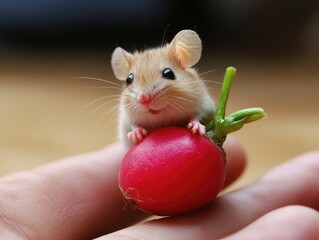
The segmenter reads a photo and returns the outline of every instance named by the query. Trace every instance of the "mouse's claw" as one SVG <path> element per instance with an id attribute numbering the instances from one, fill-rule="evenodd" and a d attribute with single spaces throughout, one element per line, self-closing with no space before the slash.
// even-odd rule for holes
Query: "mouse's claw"
<path id="1" fill-rule="evenodd" d="M 143 139 L 147 134 L 147 130 L 146 130 L 142 128 L 138 127 L 136 128 L 132 131 L 127 134 L 129 140 L 133 141 L 135 144 L 143 140 Z"/>
<path id="2" fill-rule="evenodd" d="M 200 123 L 200 122 L 196 120 L 192 120 L 188 125 L 187 128 L 191 130 L 193 134 L 199 133 L 200 135 L 204 135 L 206 131 L 206 127 Z"/>

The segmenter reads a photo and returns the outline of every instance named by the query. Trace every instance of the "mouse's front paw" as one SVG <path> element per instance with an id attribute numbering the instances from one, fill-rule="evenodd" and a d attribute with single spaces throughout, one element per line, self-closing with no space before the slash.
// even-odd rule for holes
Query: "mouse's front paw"
<path id="1" fill-rule="evenodd" d="M 200 135 L 204 135 L 206 131 L 206 127 L 199 122 L 200 121 L 194 120 L 190 122 L 187 127 L 195 134 L 195 133 L 199 133 Z"/>
<path id="2" fill-rule="evenodd" d="M 132 131 L 127 134 L 129 140 L 133 141 L 135 144 L 141 141 L 147 134 L 147 130 L 146 130 L 142 128 L 138 127 L 136 128 Z"/>

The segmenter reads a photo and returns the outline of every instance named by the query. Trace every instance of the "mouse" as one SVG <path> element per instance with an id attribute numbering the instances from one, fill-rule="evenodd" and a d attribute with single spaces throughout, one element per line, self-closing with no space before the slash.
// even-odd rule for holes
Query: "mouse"
<path id="1" fill-rule="evenodd" d="M 119 139 L 127 146 L 133 146 L 141 141 L 151 132 L 158 128 L 169 126 L 185 126 L 194 134 L 206 135 L 205 123 L 208 123 L 213 117 L 215 109 L 215 105 L 213 100 L 209 93 L 204 81 L 201 78 L 194 66 L 200 59 L 202 51 L 202 43 L 198 34 L 192 30 L 182 30 L 175 35 L 172 41 L 161 46 L 140 51 L 129 52 L 120 47 L 115 48 L 111 57 L 111 64 L 114 75 L 119 80 L 124 82 L 124 86 L 121 95 L 119 109 Z"/>

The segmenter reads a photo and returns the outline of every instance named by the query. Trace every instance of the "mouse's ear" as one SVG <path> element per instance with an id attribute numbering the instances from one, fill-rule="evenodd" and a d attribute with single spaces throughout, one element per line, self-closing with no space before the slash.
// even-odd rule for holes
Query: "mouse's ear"
<path id="1" fill-rule="evenodd" d="M 111 65 L 114 73 L 117 79 L 118 78 L 120 80 L 125 80 L 127 77 L 130 67 L 133 55 L 130 53 L 119 47 L 117 47 L 112 54 L 111 61 Z"/>
<path id="2" fill-rule="evenodd" d="M 171 47 L 172 47 L 174 52 L 182 67 L 187 68 L 187 67 L 191 67 L 196 64 L 199 60 L 201 56 L 202 46 L 201 41 L 197 33 L 191 30 L 182 30 L 175 36 L 171 43 Z"/>

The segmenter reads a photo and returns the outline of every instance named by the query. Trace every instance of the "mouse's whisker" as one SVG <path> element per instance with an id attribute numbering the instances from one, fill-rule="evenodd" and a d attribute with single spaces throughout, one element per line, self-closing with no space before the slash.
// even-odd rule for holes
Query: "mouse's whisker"
<path id="1" fill-rule="evenodd" d="M 122 85 L 114 83 L 114 82 L 104 79 L 93 77 L 84 77 L 81 76 L 77 77 L 71 77 L 68 79 L 82 79 L 91 80 L 98 81 L 110 84 L 116 86 L 121 89 L 122 89 Z"/>
<path id="2" fill-rule="evenodd" d="M 132 112 L 132 114 L 135 114 L 137 112 L 137 108 L 135 104 L 131 102 L 125 104 L 122 106 L 130 112 Z"/>
<path id="3" fill-rule="evenodd" d="M 216 69 L 212 69 L 210 70 L 209 70 L 199 74 L 200 77 L 209 73 L 216 71 Z"/>
<path id="4" fill-rule="evenodd" d="M 84 89 L 113 89 L 122 90 L 118 87 L 112 86 L 83 86 Z"/>
<path id="5" fill-rule="evenodd" d="M 171 104 L 172 107 L 181 114 L 181 115 L 186 117 L 186 114 L 184 110 L 183 112 L 184 108 L 175 101 L 172 101 Z"/>
<path id="6" fill-rule="evenodd" d="M 126 89 L 130 95 L 131 94 L 132 96 L 136 95 L 136 94 L 131 86 L 127 87 Z M 123 93 L 125 94 L 125 90 Z"/>
<path id="7" fill-rule="evenodd" d="M 220 85 L 223 84 L 221 82 L 213 80 L 202 79 L 202 81 L 206 82 L 207 83 L 212 83 Z"/>
<path id="8" fill-rule="evenodd" d="M 167 111 L 167 113 L 169 117 L 169 119 L 174 119 L 174 118 L 176 115 L 176 110 L 172 108 L 168 108 Z M 174 114 L 175 112 L 175 116 Z"/>
<path id="9" fill-rule="evenodd" d="M 85 111 L 90 107 L 96 103 L 104 99 L 106 99 L 114 97 L 118 97 L 120 95 L 107 95 L 109 96 L 104 96 L 94 100 L 88 104 L 80 111 L 79 112 L 76 116 L 76 120 L 77 119 L 81 116 L 84 111 Z"/>
<path id="10" fill-rule="evenodd" d="M 139 114 L 138 109 L 139 108 L 134 105 L 132 108 L 132 110 L 133 108 L 132 113 L 135 115 Z"/>
<path id="11" fill-rule="evenodd" d="M 94 109 L 93 109 L 92 113 L 96 113 L 98 110 L 107 105 L 110 103 L 114 102 L 115 101 L 119 102 L 120 98 L 115 98 L 117 99 L 113 99 L 105 102 L 101 104 Z M 117 103 L 116 105 L 118 105 Z"/>
<path id="12" fill-rule="evenodd" d="M 196 101 L 192 100 L 179 96 L 173 96 L 174 99 L 179 100 L 186 101 L 192 104 L 197 106 L 198 103 Z"/>
<path id="13" fill-rule="evenodd" d="M 192 100 L 182 97 L 178 96 L 174 96 L 176 102 L 178 102 L 182 104 L 186 102 L 185 101 L 189 103 L 189 104 L 195 108 L 201 107 L 199 106 L 199 102 Z"/>
<path id="14" fill-rule="evenodd" d="M 162 46 L 163 48 L 164 44 L 164 43 L 167 31 L 170 25 L 168 24 L 165 29 L 164 32 L 162 39 L 161 47 Z"/>
<path id="15" fill-rule="evenodd" d="M 133 103 L 131 102 L 124 102 L 123 105 L 124 108 L 132 109 L 133 105 Z"/>
<path id="16" fill-rule="evenodd" d="M 111 120 L 113 120 L 115 117 L 116 116 L 118 115 L 118 108 L 117 111 L 113 111 L 113 113 L 111 113 L 111 115 L 105 123 L 105 127 L 107 127 Z"/>
<path id="17" fill-rule="evenodd" d="M 104 119 L 107 115 L 113 111 L 118 110 L 119 103 L 110 108 L 98 118 L 97 122 L 100 123 L 103 119 L 104 121 Z"/>

